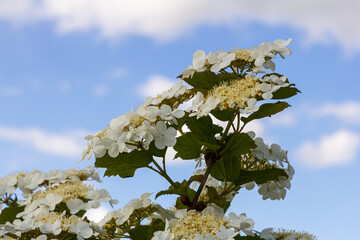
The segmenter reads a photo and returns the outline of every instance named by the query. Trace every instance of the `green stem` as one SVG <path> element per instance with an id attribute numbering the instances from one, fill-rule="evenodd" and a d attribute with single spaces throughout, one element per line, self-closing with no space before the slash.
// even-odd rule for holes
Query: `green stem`
<path id="1" fill-rule="evenodd" d="M 227 135 L 234 120 L 237 115 L 237 114 L 238 113 L 234 114 L 233 118 L 229 121 L 222 137 L 220 141 L 221 145 L 225 139 L 225 138 Z"/>
<path id="2" fill-rule="evenodd" d="M 191 205 L 190 209 L 196 209 L 198 200 L 204 187 L 206 182 L 215 163 L 217 159 L 217 157 L 215 153 L 209 153 L 209 155 L 205 156 L 205 159 L 210 161 L 205 172 L 203 180 L 200 185 L 195 195 Z"/>
<path id="3" fill-rule="evenodd" d="M 176 184 L 174 182 L 168 175 L 155 160 L 152 160 L 152 162 L 158 169 L 158 173 L 168 181 L 172 186 L 176 187 Z"/>

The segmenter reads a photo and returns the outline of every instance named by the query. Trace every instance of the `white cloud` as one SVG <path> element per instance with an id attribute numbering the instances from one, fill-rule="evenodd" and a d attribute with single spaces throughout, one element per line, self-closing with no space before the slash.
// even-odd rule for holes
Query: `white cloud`
<path id="1" fill-rule="evenodd" d="M 1 86 L 0 89 L 0 95 L 11 97 L 15 97 L 19 96 L 22 92 L 22 89 L 20 87 L 16 86 Z"/>
<path id="2" fill-rule="evenodd" d="M 112 69 L 109 73 L 109 77 L 113 79 L 119 79 L 124 77 L 125 75 L 126 77 L 127 71 L 125 68 L 120 67 L 118 68 Z"/>
<path id="3" fill-rule="evenodd" d="M 150 77 L 146 83 L 139 86 L 138 91 L 141 95 L 141 96 L 146 97 L 150 96 L 155 97 L 163 91 L 170 89 L 176 82 L 175 80 L 172 80 L 166 77 L 158 75 L 155 75 Z"/>
<path id="4" fill-rule="evenodd" d="M 324 136 L 317 141 L 308 141 L 303 143 L 295 152 L 295 159 L 308 167 L 313 168 L 319 168 L 338 165 L 343 165 L 352 163 L 357 155 L 360 142 L 360 135 L 351 131 L 342 129 L 344 130 L 339 130 L 333 134 Z"/>
<path id="5" fill-rule="evenodd" d="M 101 97 L 105 96 L 108 90 L 106 86 L 102 85 L 99 85 L 93 88 L 93 95 L 96 97 Z"/>
<path id="6" fill-rule="evenodd" d="M 291 127 L 295 126 L 297 122 L 297 118 L 295 113 L 293 112 L 281 112 L 281 113 L 274 115 L 267 119 L 270 125 L 274 126 L 285 127 Z"/>
<path id="7" fill-rule="evenodd" d="M 87 211 L 85 215 L 90 221 L 94 221 L 96 223 L 100 222 L 110 210 L 107 208 L 103 206 L 98 207 L 100 208 L 95 209 L 91 209 Z"/>
<path id="8" fill-rule="evenodd" d="M 315 116 L 326 117 L 330 116 L 335 117 L 346 122 L 352 123 L 355 124 L 360 124 L 360 102 L 347 102 L 343 103 L 339 103 L 335 104 L 333 103 L 329 103 L 325 104 L 317 109 L 313 109 L 313 113 Z"/>
<path id="9" fill-rule="evenodd" d="M 42 129 L 36 128 L 24 128 L 8 127 L 0 126 L 0 140 L 11 142 L 18 144 L 24 145 L 31 148 L 36 151 L 43 153 L 67 157 L 71 157 L 80 158 L 82 151 L 86 147 L 86 143 L 83 139 L 87 132 L 80 130 L 74 130 L 70 132 L 64 133 L 58 133 L 48 132 Z"/>
<path id="10" fill-rule="evenodd" d="M 149 37 L 157 40 L 164 41 L 187 35 L 200 26 L 209 25 L 238 25 L 242 23 L 259 22 L 267 25 L 282 26 L 288 26 L 304 31 L 309 43 L 317 42 L 324 43 L 335 41 L 339 43 L 347 50 L 360 50 L 360 28 L 356 27 L 356 23 L 360 21 L 360 16 L 357 11 L 360 7 L 360 2 L 355 0 L 319 0 L 315 1 L 307 0 L 290 1 L 278 0 L 269 1 L 265 0 L 254 1 L 250 0 L 225 0 L 220 2 L 215 0 L 199 0 L 195 1 L 187 0 L 150 0 L 146 1 L 140 0 L 125 1 L 111 0 L 31 0 L 0 0 L 0 18 L 17 25 L 22 25 L 42 20 L 55 22 L 58 33 L 66 33 L 80 31 L 98 30 L 103 37 L 110 38 L 122 37 L 130 35 L 140 35 Z"/>

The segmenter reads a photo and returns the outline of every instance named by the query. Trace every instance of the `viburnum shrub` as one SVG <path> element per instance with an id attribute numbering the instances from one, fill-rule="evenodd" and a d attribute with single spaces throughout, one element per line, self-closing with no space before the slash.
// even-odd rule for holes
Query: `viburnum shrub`
<path id="1" fill-rule="evenodd" d="M 102 202 L 116 203 L 105 189 L 98 190 L 88 183 L 89 180 L 99 180 L 98 173 L 92 166 L 84 170 L 52 171 L 45 173 L 36 171 L 10 175 L 0 179 L 0 202 L 5 206 L 0 215 L 0 236 L 4 239 L 94 239 L 173 240 L 192 239 L 199 240 L 262 239 L 273 240 L 277 239 L 294 240 L 315 239 L 313 235 L 291 231 L 276 231 L 270 228 L 259 231 L 254 231 L 254 220 L 243 213 L 226 212 L 232 201 L 241 189 L 251 190 L 257 186 L 259 193 L 264 200 L 269 199 L 273 200 L 284 199 L 287 191 L 291 186 L 294 170 L 287 159 L 287 152 L 277 144 L 267 144 L 253 132 L 244 132 L 245 128 L 250 122 L 277 114 L 290 106 L 287 102 L 279 100 L 289 98 L 300 92 L 284 75 L 275 72 L 275 64 L 273 60 L 278 55 L 283 58 L 293 52 L 287 47 L 291 39 L 263 43 L 253 49 L 234 49 L 229 52 L 220 51 L 206 54 L 202 49 L 194 52 L 192 65 L 182 71 L 178 81 L 172 88 L 154 97 L 148 97 L 143 105 L 134 110 L 112 120 L 105 129 L 85 137 L 88 142 L 87 148 L 82 155 L 82 160 L 87 160 L 95 154 L 95 167 L 106 169 L 105 176 L 133 177 L 137 169 L 146 168 L 160 175 L 169 183 L 169 187 L 155 194 L 155 199 L 167 193 L 178 196 L 173 208 L 167 209 L 151 201 L 149 192 L 142 194 L 140 198 L 131 200 L 124 208 L 110 212 L 98 223 L 90 221 L 85 214 L 89 209 L 98 208 Z M 172 147 L 176 153 L 175 157 L 187 161 L 196 161 L 196 169 L 191 177 L 180 182 L 173 180 L 166 170 L 166 153 Z M 19 201 L 17 195 L 21 192 L 24 199 Z M 272 72 L 264 71 L 269 68 Z"/>

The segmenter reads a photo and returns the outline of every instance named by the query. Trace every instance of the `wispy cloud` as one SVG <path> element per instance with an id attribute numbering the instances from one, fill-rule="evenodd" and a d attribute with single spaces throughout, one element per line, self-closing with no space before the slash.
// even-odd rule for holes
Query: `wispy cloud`
<path id="1" fill-rule="evenodd" d="M 321 117 L 334 117 L 345 122 L 360 125 L 360 102 L 344 102 L 342 103 L 327 103 L 322 106 L 318 107 L 320 108 L 313 109 L 312 113 L 314 116 Z"/>
<path id="2" fill-rule="evenodd" d="M 87 211 L 85 215 L 90 221 L 94 221 L 96 223 L 100 222 L 105 216 L 107 213 L 111 211 L 111 210 L 103 206 L 98 207 L 100 208 L 95 209 L 91 209 Z"/>
<path id="3" fill-rule="evenodd" d="M 124 68 L 121 67 L 113 69 L 109 72 L 108 76 L 112 79 L 118 79 L 122 78 L 127 75 L 127 70 Z"/>
<path id="4" fill-rule="evenodd" d="M 147 97 L 150 96 L 154 97 L 158 94 L 159 94 L 163 91 L 170 89 L 176 82 L 176 80 L 172 80 L 166 77 L 158 75 L 154 75 L 149 78 L 146 83 L 142 84 L 138 89 L 139 94 L 143 97 Z"/>
<path id="5" fill-rule="evenodd" d="M 225 0 L 220 2 L 213 0 L 199 0 L 195 1 L 185 0 L 175 0 L 171 1 L 161 0 L 150 0 L 146 1 L 138 0 L 126 1 L 110 0 L 106 1 L 98 0 L 89 1 L 85 0 L 0 0 L 0 18 L 18 25 L 22 25 L 39 21 L 52 21 L 56 23 L 58 33 L 65 33 L 80 31 L 98 30 L 103 37 L 110 38 L 125 37 L 131 35 L 138 35 L 147 36 L 156 40 L 165 41 L 184 36 L 200 26 L 209 25 L 231 25 L 241 23 L 259 22 L 267 25 L 288 26 L 302 30 L 306 35 L 306 42 L 311 43 L 317 42 L 326 43 L 334 41 L 340 43 L 343 48 L 349 51 L 360 50 L 360 28 L 354 27 L 354 23 L 360 22 L 358 11 L 360 7 L 360 2 L 355 0 L 323 0 L 313 1 L 309 0 L 295 1 L 272 0 L 274 1 L 260 0 L 256 1 L 246 0 L 241 1 L 235 0 Z"/>
<path id="6" fill-rule="evenodd" d="M 337 131 L 330 135 L 327 135 L 322 137 L 316 141 L 311 140 L 307 141 L 300 145 L 298 149 L 294 152 L 295 159 L 299 162 L 310 168 L 321 168 L 330 166 L 350 164 L 354 161 L 360 146 L 360 135 L 346 129 L 342 129 Z"/>
<path id="7" fill-rule="evenodd" d="M 62 133 L 56 133 L 37 128 L 26 128 L 8 127 L 0 126 L 0 141 L 11 142 L 28 147 L 34 150 L 42 153 L 60 156 L 69 157 L 74 157 L 79 158 L 83 149 L 85 148 L 86 144 L 83 138 L 87 133 L 82 130 L 74 130 L 70 132 Z"/>
<path id="8" fill-rule="evenodd" d="M 22 94 L 23 90 L 20 87 L 16 86 L 0 86 L 0 96 L 12 97 L 16 97 Z"/>
<path id="9" fill-rule="evenodd" d="M 101 97 L 105 96 L 108 91 L 108 88 L 106 86 L 102 85 L 99 85 L 93 88 L 93 95 L 96 97 Z"/>

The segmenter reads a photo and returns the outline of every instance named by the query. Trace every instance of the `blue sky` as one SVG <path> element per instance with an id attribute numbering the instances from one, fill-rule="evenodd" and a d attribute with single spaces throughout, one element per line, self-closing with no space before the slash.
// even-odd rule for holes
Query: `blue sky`
<path id="1" fill-rule="evenodd" d="M 291 189 L 283 201 L 263 201 L 256 191 L 240 192 L 230 209 L 238 213 L 244 212 L 255 221 L 255 229 L 260 230 L 267 227 L 306 230 L 325 240 L 353 239 L 360 222 L 359 198 L 360 142 L 360 43 L 360 29 L 353 25 L 360 20 L 356 11 L 360 6 L 356 1 L 278 1 L 223 1 L 221 5 L 216 1 L 166 1 L 162 0 L 140 1 L 110 1 L 0 0 L 0 140 L 1 162 L 0 177 L 15 171 L 62 169 L 93 164 L 93 158 L 88 162 L 77 162 L 86 143 L 83 136 L 104 128 L 112 119 L 127 112 L 141 104 L 147 95 L 156 93 L 172 85 L 182 70 L 191 64 L 193 52 L 200 49 L 210 52 L 219 49 L 230 50 L 234 47 L 254 47 L 265 41 L 293 38 L 290 47 L 295 52 L 285 60 L 276 59 L 277 71 L 287 76 L 303 93 L 288 101 L 293 107 L 275 117 L 257 122 L 251 127 L 269 143 L 276 142 L 289 151 L 289 158 L 296 170 Z M 155 192 L 167 187 L 166 182 L 146 170 L 138 170 L 134 179 L 106 178 L 100 186 L 109 190 L 113 197 L 120 201 L 120 206 L 145 192 Z M 169 160 L 169 171 L 179 180 L 193 172 L 193 164 Z M 173 198 L 164 197 L 158 201 L 169 207 Z"/>

